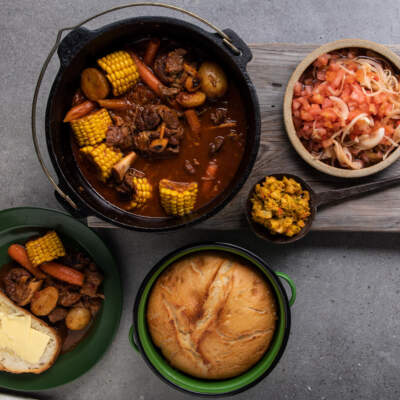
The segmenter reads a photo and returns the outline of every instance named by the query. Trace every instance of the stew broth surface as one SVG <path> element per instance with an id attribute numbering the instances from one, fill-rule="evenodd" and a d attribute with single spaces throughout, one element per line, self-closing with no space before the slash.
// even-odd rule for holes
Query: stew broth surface
<path id="1" fill-rule="evenodd" d="M 130 210 L 134 214 L 151 217 L 165 217 L 166 213 L 161 206 L 159 195 L 158 184 L 160 180 L 165 178 L 177 182 L 198 182 L 198 192 L 195 210 L 204 206 L 226 189 L 236 174 L 244 153 L 248 126 L 246 121 L 245 108 L 238 89 L 233 81 L 228 77 L 229 86 L 225 95 L 221 98 L 214 100 L 207 100 L 199 113 L 199 118 L 201 122 L 201 132 L 197 135 L 192 132 L 184 116 L 179 119 L 184 129 L 183 139 L 180 144 L 179 154 L 171 155 L 167 158 L 147 158 L 139 155 L 132 167 L 144 173 L 152 186 L 152 197 L 141 208 Z M 125 198 L 115 190 L 114 185 L 109 181 L 105 183 L 99 180 L 96 169 L 81 153 L 71 130 L 71 147 L 78 166 L 84 177 L 103 198 L 120 208 L 128 210 L 131 200 Z M 215 160 L 218 166 L 218 172 L 211 191 L 207 192 L 202 189 L 207 168 L 211 160 Z M 211 120 L 211 114 L 217 109 L 225 109 L 227 114 L 226 122 L 236 122 L 235 127 L 216 127 Z M 210 154 L 210 144 L 218 135 L 224 137 L 222 148 L 215 154 Z M 197 164 L 194 173 L 189 173 L 185 167 L 186 160 Z M 138 55 L 143 55 L 144 41 L 136 43 L 134 49 Z M 123 111 L 113 111 L 114 114 L 123 116 Z M 170 49 L 171 45 L 167 40 L 167 44 L 162 44 L 161 49 L 167 45 Z M 171 48 L 180 48 L 178 44 Z M 200 60 L 207 59 L 201 56 Z M 161 104 L 167 104 L 163 100 Z M 127 154 L 131 150 L 123 152 Z"/>

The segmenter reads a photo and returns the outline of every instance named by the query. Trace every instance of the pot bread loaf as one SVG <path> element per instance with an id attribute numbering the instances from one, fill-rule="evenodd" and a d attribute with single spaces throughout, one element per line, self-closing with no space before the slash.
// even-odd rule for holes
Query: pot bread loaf
<path id="1" fill-rule="evenodd" d="M 247 265 L 238 258 L 231 257 L 222 252 L 202 252 L 187 257 L 177 262 L 167 269 L 156 281 L 149 298 L 147 310 L 147 321 L 149 330 L 155 345 L 160 348 L 164 356 L 172 366 L 192 376 L 205 379 L 224 379 L 233 377 L 243 373 L 259 361 L 269 346 L 275 332 L 277 317 L 277 308 L 274 296 L 267 282 L 254 268 Z"/>

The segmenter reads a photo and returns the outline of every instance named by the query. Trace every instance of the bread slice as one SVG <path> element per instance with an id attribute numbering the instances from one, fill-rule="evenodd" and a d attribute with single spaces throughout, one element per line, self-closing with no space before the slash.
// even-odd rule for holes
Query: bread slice
<path id="1" fill-rule="evenodd" d="M 22 359 L 12 351 L 7 349 L 0 349 L 0 370 L 17 374 L 24 373 L 29 373 L 40 374 L 52 366 L 56 360 L 61 350 L 61 340 L 55 329 L 50 327 L 43 321 L 34 316 L 32 313 L 14 304 L 5 294 L 0 291 L 0 310 L 16 316 L 26 314 L 31 316 L 31 327 L 51 337 L 46 348 L 41 358 L 38 363 L 34 364 L 27 362 Z"/>

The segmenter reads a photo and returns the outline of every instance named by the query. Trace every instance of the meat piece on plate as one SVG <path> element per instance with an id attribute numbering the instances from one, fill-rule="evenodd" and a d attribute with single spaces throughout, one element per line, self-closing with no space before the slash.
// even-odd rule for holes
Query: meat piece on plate
<path id="1" fill-rule="evenodd" d="M 81 295 L 76 287 L 69 285 L 60 285 L 58 286 L 59 294 L 58 304 L 64 307 L 70 307 L 76 303 L 81 299 Z"/>
<path id="2" fill-rule="evenodd" d="M 34 279 L 29 272 L 22 268 L 12 268 L 6 275 L 3 280 L 4 284 L 4 288 L 6 293 L 9 298 L 17 304 L 21 306 L 27 305 L 31 300 L 34 294 L 39 290 L 42 285 L 43 281 Z"/>
<path id="3" fill-rule="evenodd" d="M 84 283 L 80 291 L 81 294 L 90 297 L 95 297 L 97 293 L 98 288 L 101 284 L 103 280 L 103 276 L 100 272 L 96 271 L 85 270 L 85 278 Z"/>
<path id="4" fill-rule="evenodd" d="M 64 308 L 60 307 L 56 307 L 53 311 L 52 310 L 48 316 L 49 321 L 53 324 L 54 324 L 60 321 L 64 320 L 68 312 L 68 310 Z"/>
<path id="5" fill-rule="evenodd" d="M 85 297 L 82 302 L 84 306 L 84 307 L 89 309 L 93 317 L 98 313 L 102 305 L 102 299 L 100 298 L 89 298 Z"/>

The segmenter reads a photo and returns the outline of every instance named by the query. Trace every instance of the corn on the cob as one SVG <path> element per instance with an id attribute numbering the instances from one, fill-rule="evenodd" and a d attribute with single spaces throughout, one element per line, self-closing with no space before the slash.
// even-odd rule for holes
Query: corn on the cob
<path id="1" fill-rule="evenodd" d="M 130 209 L 141 208 L 152 196 L 152 187 L 148 180 L 143 173 L 139 171 L 135 171 L 133 175 L 132 180 L 134 191 L 133 197 L 132 201 L 130 205 Z"/>
<path id="2" fill-rule="evenodd" d="M 117 51 L 102 58 L 97 61 L 101 68 L 106 71 L 108 80 L 109 80 L 113 88 L 113 94 L 117 96 L 125 92 L 137 82 L 139 78 L 139 74 L 137 70 L 136 65 L 127 51 Z"/>
<path id="3" fill-rule="evenodd" d="M 79 146 L 81 147 L 83 146 L 94 145 L 102 141 L 106 138 L 106 133 L 108 129 L 112 124 L 111 117 L 106 109 L 103 108 L 86 116 L 75 120 L 71 122 L 71 126 L 73 130 Z"/>
<path id="4" fill-rule="evenodd" d="M 167 214 L 178 216 L 182 216 L 188 214 L 193 210 L 197 197 L 198 186 L 196 182 L 187 183 L 181 182 L 174 182 L 167 179 L 162 179 L 159 184 L 159 189 L 161 201 L 161 204 Z"/>
<path id="5" fill-rule="evenodd" d="M 25 246 L 27 251 L 28 256 L 34 267 L 35 267 L 45 262 L 51 261 L 57 258 L 65 256 L 66 254 L 64 247 L 60 239 L 55 231 L 51 231 L 39 238 L 34 240 L 28 241 Z"/>
<path id="6" fill-rule="evenodd" d="M 119 150 L 117 151 L 112 148 L 108 147 L 105 143 L 101 143 L 100 145 L 96 146 L 88 146 L 81 148 L 81 152 L 86 155 L 97 168 L 99 172 L 101 181 L 106 181 L 111 174 L 113 165 L 119 161 L 123 156 L 123 154 Z"/>

